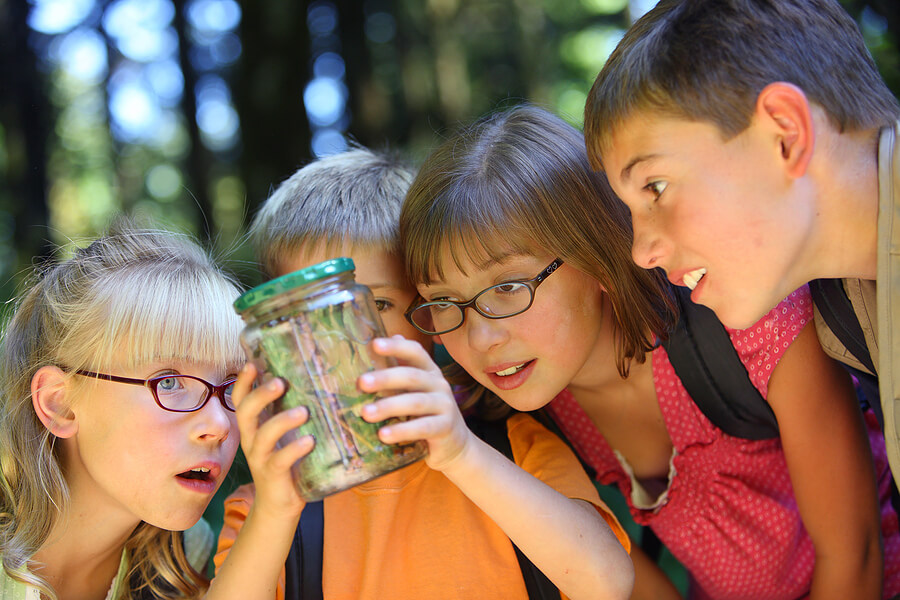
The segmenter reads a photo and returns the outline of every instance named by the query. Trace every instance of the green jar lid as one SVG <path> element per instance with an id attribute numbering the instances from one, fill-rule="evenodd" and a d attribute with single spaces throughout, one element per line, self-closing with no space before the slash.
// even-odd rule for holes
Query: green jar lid
<path id="1" fill-rule="evenodd" d="M 319 263 L 284 275 L 264 283 L 249 290 L 236 299 L 233 305 L 235 309 L 239 313 L 259 303 L 279 294 L 316 281 L 328 276 L 354 270 L 355 266 L 353 260 L 347 257 L 342 257 L 328 260 Z"/>

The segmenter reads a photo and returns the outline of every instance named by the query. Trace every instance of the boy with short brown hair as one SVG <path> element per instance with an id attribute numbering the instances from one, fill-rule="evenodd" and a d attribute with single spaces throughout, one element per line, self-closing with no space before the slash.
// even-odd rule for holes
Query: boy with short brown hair
<path id="1" fill-rule="evenodd" d="M 594 167 L 605 171 L 615 192 L 631 209 L 634 228 L 633 258 L 643 268 L 663 268 L 672 282 L 692 288 L 692 301 L 709 306 L 726 325 L 739 329 L 750 325 L 798 287 L 809 283 L 816 306 L 816 330 L 826 353 L 846 364 L 858 378 L 883 422 L 889 458 L 895 476 L 900 474 L 900 375 L 900 312 L 900 301 L 893 299 L 900 282 L 900 222 L 894 216 L 900 207 L 900 151 L 896 151 L 900 106 L 879 74 L 856 23 L 835 0 L 663 0 L 629 29 L 594 82 L 585 110 L 585 140 Z"/>

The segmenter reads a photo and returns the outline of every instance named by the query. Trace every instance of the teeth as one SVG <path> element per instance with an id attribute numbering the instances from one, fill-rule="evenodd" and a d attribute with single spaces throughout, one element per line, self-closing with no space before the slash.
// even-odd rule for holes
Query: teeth
<path id="1" fill-rule="evenodd" d="M 707 270 L 706 268 L 700 268 L 688 273 L 683 276 L 683 280 L 685 284 L 689 289 L 693 290 L 697 285 L 702 277 L 706 274 Z"/>
<path id="2" fill-rule="evenodd" d="M 505 369 L 501 371 L 498 371 L 494 374 L 501 376 L 508 376 L 513 374 L 524 368 L 526 363 L 524 363 Z"/>
<path id="3" fill-rule="evenodd" d="M 209 469 L 205 467 L 199 467 L 191 469 L 192 472 L 207 473 L 209 472 Z"/>

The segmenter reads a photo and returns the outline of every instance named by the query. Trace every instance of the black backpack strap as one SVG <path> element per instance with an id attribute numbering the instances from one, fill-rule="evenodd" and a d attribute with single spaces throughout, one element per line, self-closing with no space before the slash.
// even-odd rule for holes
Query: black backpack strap
<path id="1" fill-rule="evenodd" d="M 307 503 L 302 512 L 285 566 L 285 600 L 323 600 L 322 580 L 323 550 L 324 517 L 323 500 Z"/>
<path id="2" fill-rule="evenodd" d="M 863 332 L 851 302 L 844 289 L 841 279 L 818 279 L 810 282 L 808 286 L 814 303 L 828 326 L 845 348 L 864 366 L 873 374 L 877 373 L 870 355 Z"/>
<path id="3" fill-rule="evenodd" d="M 530 600 L 559 600 L 561 596 L 558 589 L 521 551 L 516 545 L 512 544 L 515 551 Z M 505 419 L 489 421 L 473 416 L 466 417 L 466 423 L 475 435 L 491 446 L 499 451 L 510 460 L 514 462 Z"/>
<path id="4" fill-rule="evenodd" d="M 679 321 L 667 340 L 662 343 L 679 378 L 695 403 L 712 423 L 730 435 L 751 440 L 760 440 L 778 437 L 779 433 L 776 417 L 770 406 L 751 382 L 746 368 L 741 361 L 726 330 L 711 309 L 691 302 L 688 288 L 676 287 L 675 294 L 680 310 Z"/>

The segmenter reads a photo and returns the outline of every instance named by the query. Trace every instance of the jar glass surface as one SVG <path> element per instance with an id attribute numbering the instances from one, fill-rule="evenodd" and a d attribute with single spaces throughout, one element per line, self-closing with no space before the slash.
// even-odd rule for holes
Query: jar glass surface
<path id="1" fill-rule="evenodd" d="M 368 423 L 360 415 L 361 408 L 376 399 L 375 395 L 357 390 L 357 379 L 362 373 L 391 366 L 393 361 L 373 353 L 371 340 L 386 335 L 371 292 L 353 280 L 352 270 L 344 270 L 276 293 L 251 306 L 243 306 L 240 312 L 246 323 L 241 339 L 248 358 L 256 364 L 263 380 L 277 375 L 287 382 L 286 393 L 269 407 L 267 417 L 298 406 L 307 406 L 310 416 L 308 422 L 285 435 L 279 442 L 281 447 L 305 435 L 313 435 L 316 441 L 314 449 L 293 466 L 294 479 L 302 496 L 310 502 L 364 482 L 425 457 L 427 447 L 423 441 L 407 444 L 385 444 L 378 439 L 377 432 L 386 422 Z"/>

